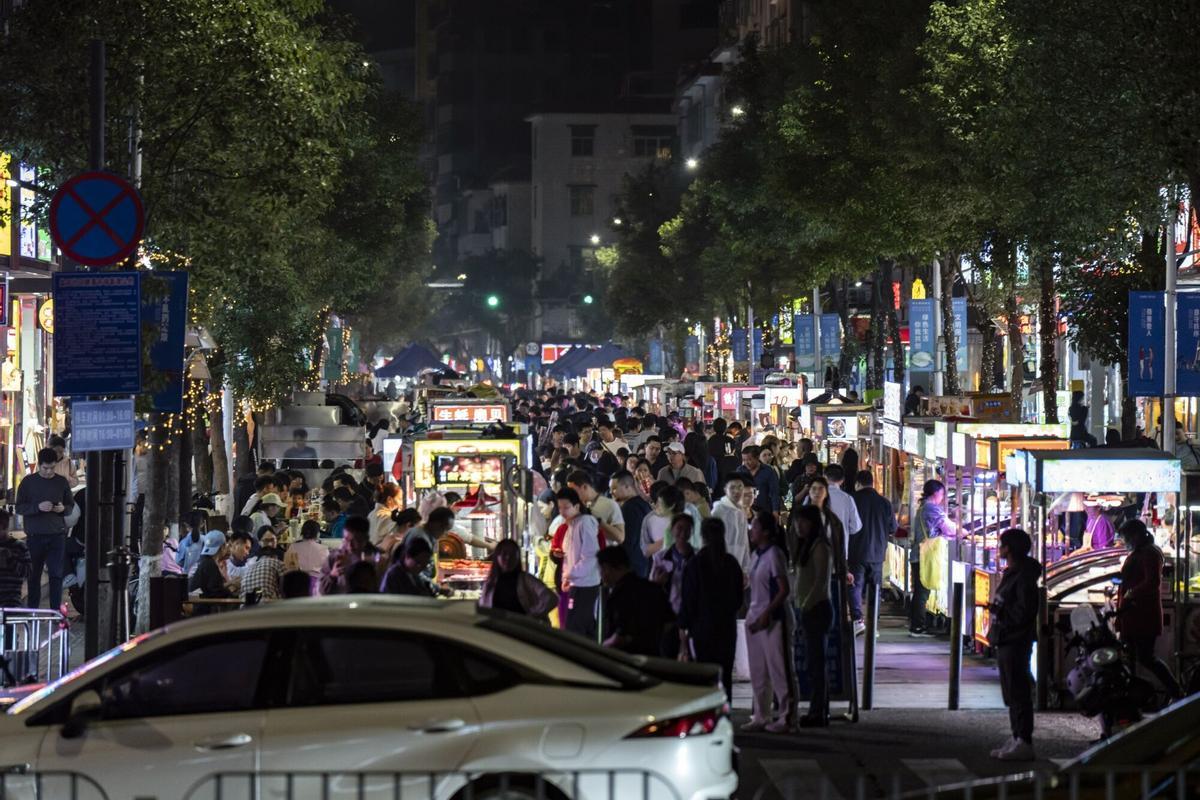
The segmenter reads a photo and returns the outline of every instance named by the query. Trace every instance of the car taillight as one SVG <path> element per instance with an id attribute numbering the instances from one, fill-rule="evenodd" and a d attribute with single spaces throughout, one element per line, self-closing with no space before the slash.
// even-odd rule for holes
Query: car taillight
<path id="1" fill-rule="evenodd" d="M 630 734 L 626 738 L 681 738 L 710 734 L 715 730 L 720 720 L 728 714 L 728 705 L 688 715 L 655 721 Z"/>

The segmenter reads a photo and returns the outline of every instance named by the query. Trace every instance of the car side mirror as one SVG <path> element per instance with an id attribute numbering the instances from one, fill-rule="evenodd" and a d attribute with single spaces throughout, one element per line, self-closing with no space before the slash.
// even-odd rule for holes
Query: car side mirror
<path id="1" fill-rule="evenodd" d="M 61 731 L 61 736 L 66 739 L 74 739 L 82 736 L 89 724 L 99 719 L 101 715 L 102 700 L 98 692 L 94 690 L 86 690 L 75 696 L 72 700 L 67 720 L 63 724 Z"/>

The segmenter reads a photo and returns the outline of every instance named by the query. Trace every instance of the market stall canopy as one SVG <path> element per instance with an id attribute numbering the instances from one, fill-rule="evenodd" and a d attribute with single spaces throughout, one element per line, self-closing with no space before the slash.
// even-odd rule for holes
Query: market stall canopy
<path id="1" fill-rule="evenodd" d="M 376 378 L 411 377 L 415 376 L 425 369 L 442 369 L 445 365 L 427 348 L 418 344 L 413 344 L 400 351 L 385 365 L 374 372 Z"/>
<path id="2" fill-rule="evenodd" d="M 615 361 L 629 357 L 622 347 L 609 343 L 596 350 L 588 351 L 586 355 L 572 365 L 577 374 L 584 375 L 590 369 L 612 369 Z"/>
<path id="3" fill-rule="evenodd" d="M 548 374 L 570 377 L 584 374 L 584 372 L 574 370 L 574 364 L 585 356 L 590 352 L 586 347 L 580 346 L 575 346 L 562 355 L 547 368 Z"/>

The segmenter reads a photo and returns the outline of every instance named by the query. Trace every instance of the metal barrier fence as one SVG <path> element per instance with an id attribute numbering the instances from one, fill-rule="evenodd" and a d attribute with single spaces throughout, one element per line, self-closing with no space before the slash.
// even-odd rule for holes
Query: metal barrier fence
<path id="1" fill-rule="evenodd" d="M 189 790 L 181 800 L 684 800 L 668 779 L 654 772 L 637 770 L 627 771 L 586 770 L 572 771 L 508 771 L 499 769 L 489 772 L 253 772 L 216 774 L 204 779 Z"/>
<path id="2" fill-rule="evenodd" d="M 0 609 L 0 654 L 7 665 L 7 672 L 0 670 L 0 686 L 50 682 L 64 675 L 69 670 L 70 650 L 70 637 L 65 618 L 60 612 L 48 609 L 11 609 Z"/>
<path id="3" fill-rule="evenodd" d="M 0 800 L 109 800 L 109 795 L 92 779 L 79 773 L 65 772 L 48 772 L 28 773 L 20 771 L 0 772 Z"/>

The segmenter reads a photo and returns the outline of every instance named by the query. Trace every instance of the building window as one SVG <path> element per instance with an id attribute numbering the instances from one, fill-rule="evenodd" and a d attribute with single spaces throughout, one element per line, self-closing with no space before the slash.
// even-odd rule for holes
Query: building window
<path id="1" fill-rule="evenodd" d="M 594 215 L 594 186 L 584 185 L 568 185 L 569 192 L 570 212 L 572 217 L 589 217 Z"/>
<path id="2" fill-rule="evenodd" d="M 594 156 L 595 135 L 596 125 L 570 125 L 571 137 L 571 156 L 576 157 L 590 157 Z"/>
<path id="3" fill-rule="evenodd" d="M 633 126 L 632 130 L 633 148 L 634 157 L 645 158 L 656 158 L 670 160 L 674 145 L 676 132 L 674 128 L 669 126 Z"/>

